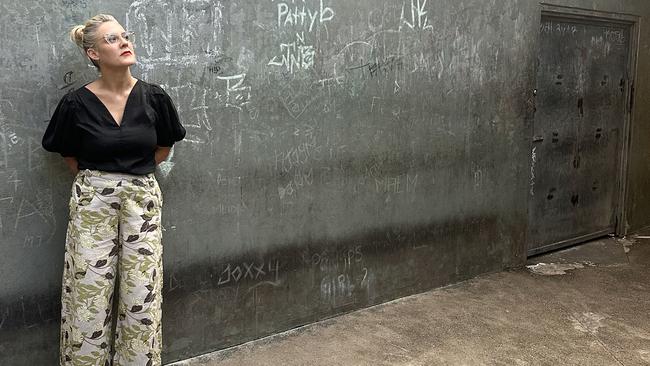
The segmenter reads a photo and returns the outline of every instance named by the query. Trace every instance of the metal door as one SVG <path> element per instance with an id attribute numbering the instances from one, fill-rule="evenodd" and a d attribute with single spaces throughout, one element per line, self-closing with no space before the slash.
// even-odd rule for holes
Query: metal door
<path id="1" fill-rule="evenodd" d="M 630 37 L 630 27 L 624 24 L 568 18 L 552 15 L 542 17 L 538 58 L 536 109 L 533 132 L 529 210 L 528 254 L 532 255 L 570 245 L 615 232 L 621 179 L 620 169 L 626 118 Z"/>

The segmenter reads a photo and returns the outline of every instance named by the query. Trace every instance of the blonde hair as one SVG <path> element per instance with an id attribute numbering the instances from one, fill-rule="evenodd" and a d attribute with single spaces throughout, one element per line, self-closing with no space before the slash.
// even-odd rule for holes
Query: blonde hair
<path id="1" fill-rule="evenodd" d="M 78 25 L 72 28 L 69 34 L 70 38 L 79 48 L 83 50 L 85 55 L 87 56 L 86 51 L 94 46 L 98 39 L 97 30 L 101 24 L 111 21 L 117 21 L 112 15 L 106 14 L 97 14 L 86 21 L 84 25 Z M 95 67 L 99 69 L 99 64 L 95 61 L 89 58 Z"/>

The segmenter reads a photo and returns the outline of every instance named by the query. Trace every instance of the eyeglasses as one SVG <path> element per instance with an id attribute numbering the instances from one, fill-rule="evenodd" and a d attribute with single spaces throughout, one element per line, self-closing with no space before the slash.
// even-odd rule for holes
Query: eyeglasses
<path id="1" fill-rule="evenodd" d="M 119 40 L 120 37 L 126 41 L 128 42 L 132 42 L 134 38 L 135 34 L 135 33 L 131 31 L 127 31 L 120 34 L 119 34 L 114 33 L 104 34 L 104 38 L 108 44 L 116 44 Z"/>

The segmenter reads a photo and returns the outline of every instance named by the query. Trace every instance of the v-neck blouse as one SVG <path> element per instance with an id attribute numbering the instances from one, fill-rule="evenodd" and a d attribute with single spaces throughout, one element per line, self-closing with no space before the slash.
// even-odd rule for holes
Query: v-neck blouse
<path id="1" fill-rule="evenodd" d="M 121 122 L 119 126 L 106 107 L 96 95 L 84 86 L 65 95 L 60 101 L 50 121 L 42 141 L 43 146 L 46 150 L 59 153 L 65 157 L 76 157 L 80 170 L 87 169 L 143 175 L 155 171 L 155 151 L 157 146 L 168 147 L 184 138 L 186 132 L 181 123 L 176 109 L 170 97 L 161 87 L 138 79 L 127 99 Z"/>

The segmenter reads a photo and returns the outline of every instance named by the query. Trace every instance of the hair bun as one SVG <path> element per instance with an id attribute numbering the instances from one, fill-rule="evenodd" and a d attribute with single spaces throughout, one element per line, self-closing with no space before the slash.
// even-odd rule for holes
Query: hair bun
<path id="1" fill-rule="evenodd" d="M 84 48 L 84 32 L 85 26 L 83 25 L 78 25 L 74 27 L 73 27 L 70 32 L 70 38 L 78 47 L 83 48 Z"/>

